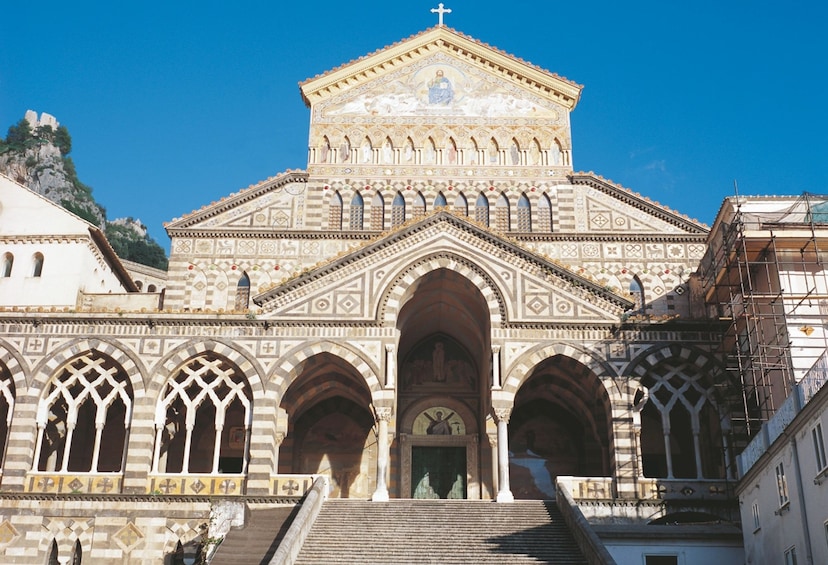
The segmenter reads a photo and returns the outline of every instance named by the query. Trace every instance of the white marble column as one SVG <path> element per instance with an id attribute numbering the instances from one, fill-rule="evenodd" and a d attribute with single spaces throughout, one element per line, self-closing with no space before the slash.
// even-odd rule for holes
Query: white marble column
<path id="1" fill-rule="evenodd" d="M 386 352 L 386 388 L 392 389 L 395 388 L 396 378 L 396 368 L 395 347 L 392 343 L 385 346 Z"/>
<path id="2" fill-rule="evenodd" d="M 500 367 L 500 346 L 495 344 L 492 348 L 492 388 L 497 389 L 502 388 L 501 382 Z"/>
<path id="3" fill-rule="evenodd" d="M 514 502 L 514 497 L 510 489 L 509 472 L 508 426 L 511 409 L 494 409 L 494 415 L 497 425 L 498 478 L 499 476 L 498 487 L 497 502 Z"/>
<path id="4" fill-rule="evenodd" d="M 389 501 L 389 494 L 387 486 L 387 475 L 389 466 L 390 454 L 390 446 L 388 434 L 388 425 L 391 418 L 391 408 L 385 407 L 375 409 L 378 427 L 377 448 L 377 466 L 376 489 L 372 496 L 372 501 Z"/>
<path id="5" fill-rule="evenodd" d="M 280 449 L 283 442 L 285 438 L 285 434 L 281 432 L 277 432 L 274 437 L 275 443 L 274 457 L 272 474 L 279 474 L 279 467 Z"/>

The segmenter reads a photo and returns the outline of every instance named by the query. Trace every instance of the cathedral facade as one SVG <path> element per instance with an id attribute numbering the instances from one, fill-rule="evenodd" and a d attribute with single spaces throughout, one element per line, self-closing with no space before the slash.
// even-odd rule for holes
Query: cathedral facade
<path id="1" fill-rule="evenodd" d="M 319 474 L 330 478 L 330 497 L 388 500 L 392 498 L 488 499 L 499 502 L 555 498 L 556 484 L 565 485 L 590 519 L 642 524 L 684 512 L 738 522 L 732 484 L 735 477 L 727 411 L 714 385 L 729 379 L 717 357 L 721 331 L 708 320 L 693 275 L 706 249 L 708 227 L 591 173 L 575 173 L 570 120 L 581 86 L 440 25 L 301 84 L 301 94 L 311 113 L 306 170 L 286 171 L 166 224 L 172 249 L 165 287 L 141 293 L 130 279 L 117 284 L 118 260 L 94 249 L 95 268 L 117 280 L 103 291 L 79 279 L 73 298 L 49 303 L 33 292 L 0 310 L 0 438 L 4 443 L 0 505 L 0 553 L 13 563 L 66 563 L 80 555 L 94 563 L 155 563 L 189 544 L 221 535 L 223 507 L 294 502 Z M 27 247 L 11 249 L 18 235 L 2 224 L 0 290 L 62 276 L 44 245 L 55 233 L 28 234 Z M 26 190 L 4 179 L 4 200 Z M 21 273 L 38 252 L 41 271 Z"/>

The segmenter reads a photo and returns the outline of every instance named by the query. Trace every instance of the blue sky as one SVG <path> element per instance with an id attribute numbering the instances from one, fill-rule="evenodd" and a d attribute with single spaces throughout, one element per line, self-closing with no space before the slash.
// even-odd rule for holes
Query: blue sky
<path id="1" fill-rule="evenodd" d="M 163 247 L 170 247 L 163 223 L 281 171 L 306 166 L 309 115 L 296 85 L 303 80 L 435 25 L 434 1 L 414 0 L 380 3 L 318 0 L 307 2 L 202 1 L 42 2 L 13 2 L 2 9 L 0 61 L 0 132 L 19 120 L 27 109 L 50 113 L 70 129 L 77 172 L 112 218 L 127 216 L 140 218 Z M 711 223 L 724 197 L 732 194 L 735 179 L 742 194 L 828 193 L 828 33 L 828 4 L 814 0 L 787 4 L 739 0 L 683 2 L 581 2 L 447 0 L 446 25 L 585 86 L 572 118 L 574 169 L 597 173 L 703 222 Z"/>

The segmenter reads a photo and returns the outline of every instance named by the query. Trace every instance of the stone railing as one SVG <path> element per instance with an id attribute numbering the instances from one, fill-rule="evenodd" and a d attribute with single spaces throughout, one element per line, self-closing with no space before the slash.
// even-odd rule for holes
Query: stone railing
<path id="1" fill-rule="evenodd" d="M 559 509 L 582 554 L 586 557 L 589 565 L 616 565 L 616 563 L 571 496 L 565 483 L 559 479 L 556 486 L 556 501 Z"/>
<path id="2" fill-rule="evenodd" d="M 759 432 L 737 458 L 738 468 L 740 477 L 744 476 L 758 460 L 782 434 L 788 426 L 805 406 L 825 385 L 828 380 L 828 352 L 822 355 L 814 365 L 799 382 L 795 384 L 791 393 L 769 421 L 762 426 Z"/>
<path id="3" fill-rule="evenodd" d="M 270 562 L 269 565 L 293 565 L 311 528 L 315 521 L 329 492 L 329 479 L 325 476 L 317 476 L 301 504 L 301 508 L 292 522 Z"/>

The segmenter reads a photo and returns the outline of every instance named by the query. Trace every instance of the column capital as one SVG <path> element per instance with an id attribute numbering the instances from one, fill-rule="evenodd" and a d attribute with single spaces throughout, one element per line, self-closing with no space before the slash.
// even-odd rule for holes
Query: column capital
<path id="1" fill-rule="evenodd" d="M 495 354 L 499 353 L 501 350 L 501 346 L 499 345 L 492 345 L 492 352 Z"/>
<path id="2" fill-rule="evenodd" d="M 386 352 L 389 353 L 393 353 L 395 350 L 395 345 L 393 344 L 386 344 L 385 347 Z"/>
<path id="3" fill-rule="evenodd" d="M 381 421 L 390 422 L 392 415 L 392 407 L 374 407 L 375 416 L 377 421 Z"/>
<path id="4" fill-rule="evenodd" d="M 508 424 L 512 408 L 510 407 L 508 408 L 492 408 L 492 413 L 495 419 L 496 423 L 500 423 L 502 421 Z"/>
<path id="5" fill-rule="evenodd" d="M 277 446 L 280 446 L 283 442 L 285 438 L 285 433 L 281 432 L 277 432 L 274 434 L 274 438 Z"/>

